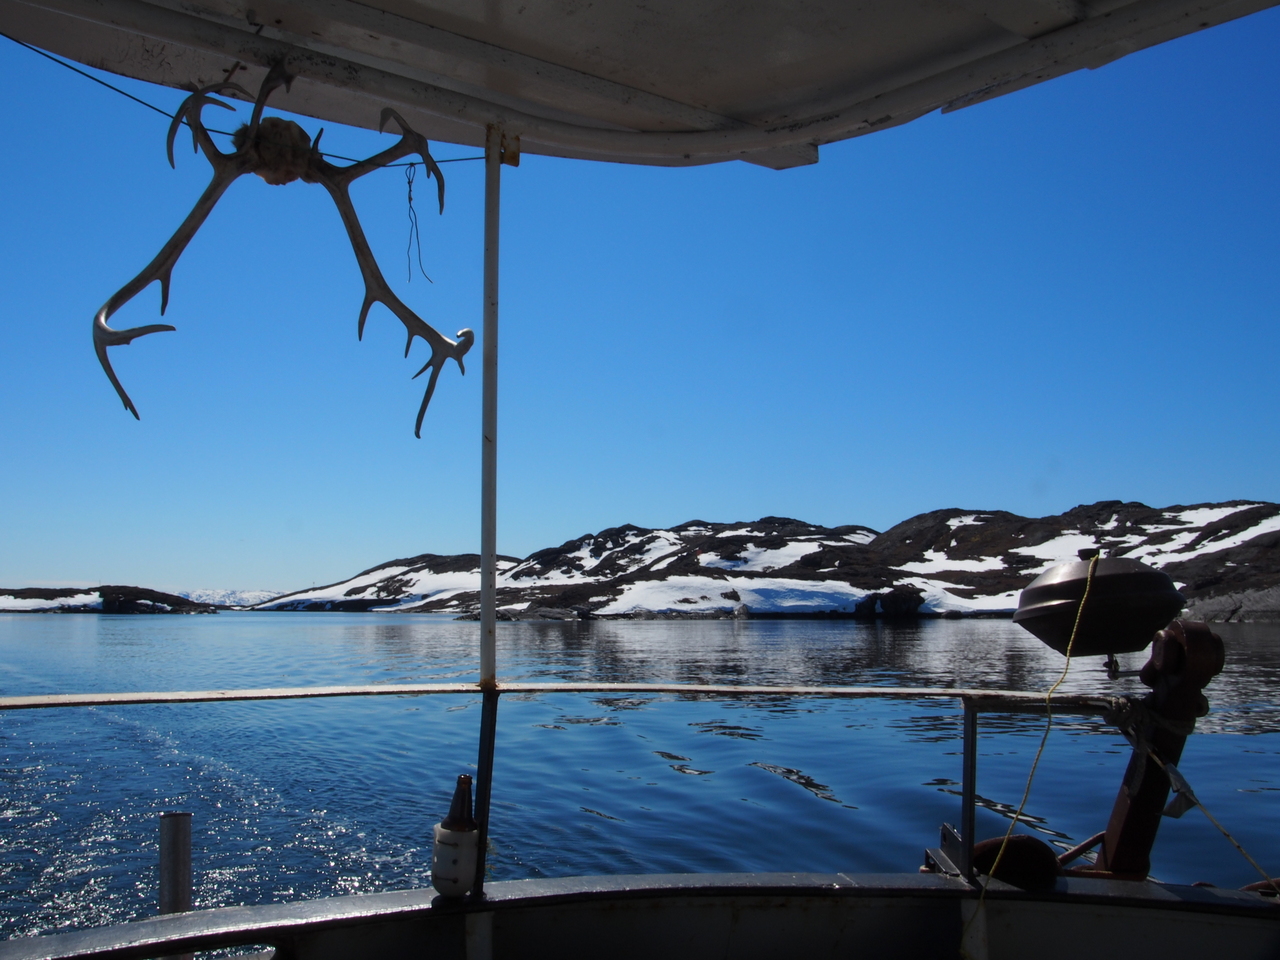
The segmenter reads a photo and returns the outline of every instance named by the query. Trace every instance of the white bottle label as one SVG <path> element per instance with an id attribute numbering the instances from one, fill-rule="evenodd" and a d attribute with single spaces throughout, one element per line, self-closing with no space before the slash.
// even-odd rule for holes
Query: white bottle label
<path id="1" fill-rule="evenodd" d="M 474 881 L 477 859 L 478 831 L 453 831 L 444 829 L 439 823 L 434 826 L 434 841 L 432 853 L 432 886 L 443 896 L 463 896 L 469 891 Z"/>

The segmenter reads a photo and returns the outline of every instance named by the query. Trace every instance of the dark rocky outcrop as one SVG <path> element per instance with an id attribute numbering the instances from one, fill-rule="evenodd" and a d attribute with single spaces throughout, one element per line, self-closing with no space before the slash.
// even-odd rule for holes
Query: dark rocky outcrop
<path id="1" fill-rule="evenodd" d="M 161 613 L 181 614 L 216 613 L 218 608 L 210 604 L 200 603 L 183 597 L 144 588 L 129 586 L 102 586 L 97 589 L 102 601 L 102 612 L 122 614 Z"/>
<path id="2" fill-rule="evenodd" d="M 217 607 L 211 604 L 193 601 L 185 597 L 134 586 L 109 585 L 90 588 L 36 588 L 0 589 L 0 611 L 129 614 L 204 614 L 217 612 Z"/>

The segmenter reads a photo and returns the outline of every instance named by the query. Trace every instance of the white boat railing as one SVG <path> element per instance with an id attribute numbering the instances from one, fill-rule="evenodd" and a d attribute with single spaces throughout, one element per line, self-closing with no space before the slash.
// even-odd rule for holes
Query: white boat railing
<path id="1" fill-rule="evenodd" d="M 1116 697 L 1095 695 L 1056 694 L 1047 701 L 1044 692 L 962 688 L 933 688 L 870 686 L 705 684 L 649 682 L 571 681 L 544 681 L 540 682 L 498 682 L 495 690 L 500 694 L 611 693 L 676 694 L 703 696 L 787 696 L 856 698 L 925 699 L 958 699 L 981 707 L 983 712 L 1044 712 L 1046 705 L 1077 713 L 1103 714 L 1114 707 Z M 477 683 L 451 682 L 447 683 L 341 685 L 183 691 L 98 692 L 0 697 L 0 710 L 206 702 L 274 700 L 339 697 L 457 694 L 481 695 L 484 689 Z"/>

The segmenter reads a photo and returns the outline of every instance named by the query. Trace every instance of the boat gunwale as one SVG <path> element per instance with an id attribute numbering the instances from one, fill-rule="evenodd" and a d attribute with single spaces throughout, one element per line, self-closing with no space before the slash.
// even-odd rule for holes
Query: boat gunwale
<path id="1" fill-rule="evenodd" d="M 300 936 L 325 930 L 379 923 L 565 905 L 678 898 L 695 899 L 731 898 L 952 899 L 956 901 L 978 897 L 980 887 L 940 874 L 733 873 L 624 875 L 500 881 L 488 884 L 483 900 L 452 902 L 426 888 L 258 905 L 225 907 L 153 917 L 85 930 L 0 941 L 0 960 L 68 960 L 79 957 L 99 957 L 125 960 L 155 956 L 158 949 L 173 953 L 262 944 L 282 947 Z M 1029 892 L 992 880 L 987 902 L 1029 902 L 1086 904 L 1198 913 L 1280 921 L 1280 904 L 1254 893 L 1210 887 L 1064 877 L 1053 891 Z"/>

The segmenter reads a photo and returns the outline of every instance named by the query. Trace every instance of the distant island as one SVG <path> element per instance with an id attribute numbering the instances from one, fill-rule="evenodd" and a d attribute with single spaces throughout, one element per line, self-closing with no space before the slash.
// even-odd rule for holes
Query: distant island
<path id="1" fill-rule="evenodd" d="M 693 520 L 665 530 L 624 525 L 579 537 L 523 558 L 500 558 L 499 615 L 506 619 L 838 617 L 858 618 L 1009 616 L 1016 608 L 1019 592 L 1039 574 L 1089 548 L 1142 561 L 1169 573 L 1187 600 L 1186 616 L 1207 620 L 1280 620 L 1280 504 L 1246 501 L 1152 508 L 1138 502 L 1104 501 L 1049 517 L 1028 518 L 1001 511 L 939 510 L 919 515 L 882 532 L 858 525 L 824 527 L 789 518 L 767 517 L 751 522 L 715 523 Z M 425 554 L 380 564 L 339 583 L 274 597 L 207 591 L 178 596 L 132 587 L 0 590 L 0 611 L 211 613 L 220 606 L 254 610 L 424 612 L 474 618 L 479 610 L 479 556 Z"/>
<path id="2" fill-rule="evenodd" d="M 0 589 L 0 612 L 112 613 L 117 614 L 206 614 L 217 613 L 217 605 L 192 600 L 187 597 L 134 586 L 107 586 L 85 587 Z"/>

